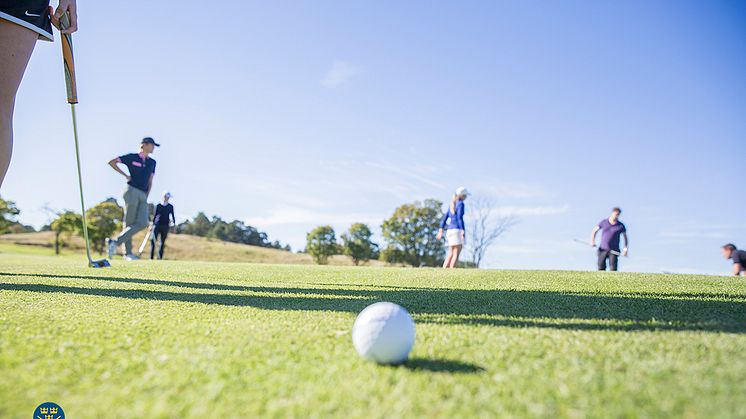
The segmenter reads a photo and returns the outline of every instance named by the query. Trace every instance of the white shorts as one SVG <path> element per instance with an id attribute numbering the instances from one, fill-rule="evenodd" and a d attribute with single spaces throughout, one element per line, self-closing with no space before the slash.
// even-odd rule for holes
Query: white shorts
<path id="1" fill-rule="evenodd" d="M 446 232 L 447 243 L 449 247 L 454 246 L 464 245 L 465 241 L 461 239 L 463 230 L 457 229 L 448 229 Z"/>

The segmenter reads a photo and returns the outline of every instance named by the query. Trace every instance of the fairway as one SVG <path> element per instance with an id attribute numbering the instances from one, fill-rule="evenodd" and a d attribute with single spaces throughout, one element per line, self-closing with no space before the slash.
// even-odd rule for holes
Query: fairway
<path id="1" fill-rule="evenodd" d="M 361 267 L 333 267 L 191 262 L 114 262 L 112 269 L 86 269 L 80 257 L 56 257 L 5 252 L 0 259 L 0 418 L 28 418 L 38 404 L 49 400 L 60 404 L 69 418 L 122 417 L 226 417 L 283 416 L 394 417 L 409 416 L 446 417 L 486 416 L 553 417 L 746 417 L 746 283 L 741 279 L 705 276 L 539 271 L 450 270 Z M 417 338 L 409 363 L 398 367 L 378 366 L 361 360 L 352 347 L 350 331 L 357 312 L 375 301 L 391 301 L 408 308 L 417 325 Z"/>

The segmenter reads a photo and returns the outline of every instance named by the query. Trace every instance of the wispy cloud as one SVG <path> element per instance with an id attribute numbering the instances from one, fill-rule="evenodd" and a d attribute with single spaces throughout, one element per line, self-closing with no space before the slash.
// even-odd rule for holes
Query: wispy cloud
<path id="1" fill-rule="evenodd" d="M 440 189 L 445 189 L 445 185 L 432 178 L 427 176 L 426 174 L 432 174 L 437 170 L 434 167 L 426 165 L 420 165 L 410 169 L 388 163 L 368 161 L 364 163 L 369 167 L 370 167 L 380 171 L 385 171 L 400 177 L 411 179 L 432 187 Z"/>
<path id="2" fill-rule="evenodd" d="M 714 223 L 710 224 L 688 220 L 690 221 L 679 222 L 658 232 L 658 238 L 664 240 L 682 243 L 695 241 L 705 239 L 712 239 L 727 240 L 728 238 L 737 237 L 746 229 L 746 224 L 737 223 L 729 224 L 718 224 Z"/>
<path id="3" fill-rule="evenodd" d="M 508 199 L 541 198 L 545 198 L 551 195 L 541 185 L 518 182 L 499 180 L 491 180 L 479 182 L 471 187 L 476 192 L 499 199 Z"/>
<path id="4" fill-rule="evenodd" d="M 360 222 L 367 223 L 373 225 L 381 222 L 382 218 L 376 214 L 354 213 L 347 213 L 341 214 L 330 211 L 319 211 L 296 207 L 284 207 L 273 210 L 270 215 L 244 218 L 244 222 L 249 225 L 255 226 L 266 227 L 282 225 L 298 225 L 311 224 L 315 225 L 328 224 L 336 225 Z"/>
<path id="5" fill-rule="evenodd" d="M 360 68 L 347 61 L 336 60 L 321 80 L 321 84 L 326 87 L 333 88 L 348 82 L 350 80 L 360 72 Z"/>
<path id="6" fill-rule="evenodd" d="M 567 213 L 569 209 L 569 205 L 564 205 L 556 206 L 547 205 L 543 206 L 505 206 L 496 208 L 495 214 L 499 216 L 541 216 L 562 214 Z"/>
<path id="7" fill-rule="evenodd" d="M 660 237 L 666 238 L 681 239 L 693 239 L 710 238 L 717 239 L 726 238 L 729 236 L 723 232 L 713 231 L 665 231 L 660 233 Z"/>

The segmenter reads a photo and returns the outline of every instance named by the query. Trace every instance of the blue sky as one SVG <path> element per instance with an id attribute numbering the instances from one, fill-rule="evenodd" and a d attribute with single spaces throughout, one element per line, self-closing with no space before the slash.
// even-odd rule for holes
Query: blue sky
<path id="1" fill-rule="evenodd" d="M 161 142 L 154 191 L 171 190 L 178 218 L 190 217 L 200 210 L 229 219 L 242 219 L 295 248 L 303 247 L 306 232 L 317 225 L 331 223 L 339 233 L 358 220 L 377 227 L 401 203 L 432 197 L 445 201 L 460 184 L 498 203 L 501 213 L 517 215 L 520 222 L 487 253 L 487 266 L 496 268 L 593 269 L 594 253 L 571 240 L 582 237 L 617 204 L 629 229 L 631 257 L 620 264 L 624 271 L 728 273 L 730 266 L 719 255 L 719 245 L 731 241 L 746 247 L 746 195 L 744 191 L 746 136 L 746 4 L 726 1 L 532 2 L 272 2 L 217 1 L 181 3 L 132 1 L 125 6 L 83 1 L 79 2 L 80 30 L 74 37 L 80 100 L 78 112 L 86 197 L 90 205 L 112 195 L 120 199 L 125 182 L 105 164 L 111 157 L 137 150 L 139 139 L 148 134 Z M 40 226 L 49 220 L 42 207 L 78 208 L 69 108 L 66 104 L 59 45 L 39 42 L 17 97 L 15 155 L 1 195 L 18 203 L 22 221 Z"/>

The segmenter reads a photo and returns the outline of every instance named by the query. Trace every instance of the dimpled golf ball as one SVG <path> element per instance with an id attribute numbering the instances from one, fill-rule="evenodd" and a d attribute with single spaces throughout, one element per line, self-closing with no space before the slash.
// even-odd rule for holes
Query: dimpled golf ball
<path id="1" fill-rule="evenodd" d="M 389 302 L 379 302 L 366 307 L 357 317 L 353 326 L 352 337 L 354 347 L 363 358 L 377 363 L 394 365 L 403 363 L 407 359 L 415 341 L 415 325 L 410 315 L 402 306 Z"/>

